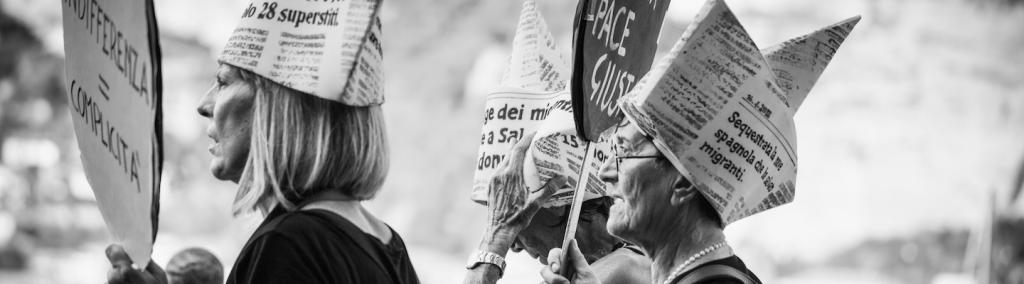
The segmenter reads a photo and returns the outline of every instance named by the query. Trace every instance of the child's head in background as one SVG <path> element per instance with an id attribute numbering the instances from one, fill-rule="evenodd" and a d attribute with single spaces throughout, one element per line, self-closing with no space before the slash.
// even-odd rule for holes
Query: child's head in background
<path id="1" fill-rule="evenodd" d="M 167 265 L 166 270 L 169 284 L 219 284 L 224 283 L 223 274 L 223 267 L 219 260 L 213 254 L 206 250 L 201 248 L 188 248 L 174 255 Z"/>

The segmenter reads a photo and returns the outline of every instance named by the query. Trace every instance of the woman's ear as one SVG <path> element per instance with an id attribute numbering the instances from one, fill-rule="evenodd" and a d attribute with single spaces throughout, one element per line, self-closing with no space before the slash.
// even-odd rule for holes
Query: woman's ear
<path id="1" fill-rule="evenodd" d="M 672 206 L 679 206 L 696 197 L 697 191 L 695 187 L 693 187 L 691 182 L 681 175 L 678 175 L 673 183 L 672 190 L 670 198 L 670 202 Z"/>

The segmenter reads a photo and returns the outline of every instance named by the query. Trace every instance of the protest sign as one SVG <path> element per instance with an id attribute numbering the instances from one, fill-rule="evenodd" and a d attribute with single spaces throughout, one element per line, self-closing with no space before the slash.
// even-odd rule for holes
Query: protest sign
<path id="1" fill-rule="evenodd" d="M 710 0 L 673 48 L 620 102 L 623 112 L 641 131 L 653 138 L 654 144 L 680 172 L 690 179 L 716 210 L 725 224 L 791 201 L 794 196 L 797 165 L 796 140 L 793 115 L 835 52 L 860 18 L 855 17 L 766 50 L 767 57 L 759 50 L 722 0 Z"/>
<path id="2" fill-rule="evenodd" d="M 351 106 L 365 106 L 382 104 L 384 100 L 382 67 L 381 28 L 377 12 L 380 6 L 378 0 L 354 0 L 320 1 L 290 0 L 266 1 L 257 0 L 252 2 L 242 13 L 240 22 L 230 38 L 220 57 L 219 61 L 250 71 L 279 84 L 305 93 Z"/>
<path id="3" fill-rule="evenodd" d="M 640 78 L 650 70 L 656 53 L 658 40 L 664 18 L 671 0 L 635 1 L 609 0 L 580 0 L 574 24 L 573 71 L 570 85 L 573 98 L 574 116 L 578 133 L 589 141 L 595 141 L 602 132 L 621 120 L 621 111 L 615 106 L 619 98 L 635 87 Z"/>
<path id="4" fill-rule="evenodd" d="M 576 133 L 572 115 L 571 98 L 565 87 L 570 74 L 567 59 L 558 51 L 551 34 L 532 0 L 524 2 L 513 45 L 513 50 L 508 67 L 498 88 L 488 96 L 485 104 L 484 119 L 471 199 L 480 203 L 486 203 L 489 184 L 497 168 L 507 157 L 512 146 L 527 133 L 536 132 L 524 162 L 524 180 L 528 188 L 537 188 L 556 175 L 566 177 L 568 186 L 559 190 L 544 206 L 549 207 L 568 205 L 572 200 L 574 191 L 584 170 L 590 169 L 585 182 L 586 188 L 584 198 L 604 197 L 604 186 L 596 176 L 597 170 L 608 156 L 608 143 L 601 143 L 591 151 L 592 159 L 583 159 L 587 152 L 585 142 Z"/>
<path id="5" fill-rule="evenodd" d="M 123 244 L 133 262 L 143 266 L 148 263 L 156 233 L 162 161 L 161 107 L 162 97 L 159 39 L 152 1 L 65 0 L 62 4 L 62 12 L 69 106 L 85 173 L 96 197 L 97 203 L 109 230 L 116 242 Z"/>

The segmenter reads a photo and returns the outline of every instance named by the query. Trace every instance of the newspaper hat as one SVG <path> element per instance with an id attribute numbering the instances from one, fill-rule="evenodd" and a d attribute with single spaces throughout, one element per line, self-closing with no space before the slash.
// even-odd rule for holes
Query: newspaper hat
<path id="1" fill-rule="evenodd" d="M 836 51 L 860 18 L 854 17 L 763 51 L 758 50 L 749 36 L 722 0 L 709 0 L 668 55 L 639 82 L 638 86 L 620 100 L 620 106 L 628 119 L 652 140 L 658 150 L 666 156 L 676 169 L 689 179 L 716 210 L 725 224 L 792 201 L 795 193 L 796 160 L 796 139 L 793 115 Z"/>
<path id="2" fill-rule="evenodd" d="M 512 121 L 491 121 L 484 124 L 483 134 L 500 129 L 523 129 L 522 131 L 537 131 L 524 163 L 524 181 L 529 188 L 539 187 L 556 173 L 567 177 L 569 186 L 558 190 L 544 205 L 545 208 L 562 206 L 571 203 L 579 173 L 568 174 L 579 168 L 560 167 L 550 159 L 558 157 L 561 163 L 568 159 L 581 159 L 586 150 L 581 147 L 572 147 L 558 143 L 551 143 L 556 139 L 569 139 L 576 134 L 571 111 L 571 98 L 566 88 L 571 74 L 570 64 L 565 55 L 558 51 L 554 38 L 533 0 L 525 0 L 523 5 L 517 26 L 508 66 L 497 89 L 487 97 L 486 108 L 493 109 L 508 105 L 516 105 L 528 110 L 546 109 L 544 119 L 532 119 Z M 471 200 L 486 205 L 490 181 L 497 168 L 492 164 L 479 165 L 475 174 Z M 481 161 L 494 155 L 507 156 L 514 141 L 503 144 L 482 143 L 480 150 Z M 606 196 L 602 183 L 589 182 L 584 198 L 587 200 Z M 546 158 L 541 158 L 533 149 L 546 148 Z M 588 165 L 597 168 L 596 159 L 588 159 Z M 597 147 L 608 148 L 606 143 Z"/>
<path id="3" fill-rule="evenodd" d="M 837 49 L 859 21 L 861 16 L 855 16 L 805 35 L 794 38 L 782 43 L 760 50 L 774 73 L 776 85 L 785 92 L 789 105 L 794 112 L 798 109 L 834 55 Z"/>
<path id="4" fill-rule="evenodd" d="M 377 12 L 380 5 L 378 0 L 322 1 L 286 0 L 268 1 L 254 0 L 243 12 L 239 23 L 229 39 L 218 61 L 253 72 L 270 80 L 298 91 L 351 106 L 364 106 L 383 104 L 382 50 L 380 41 L 381 27 Z"/>
<path id="5" fill-rule="evenodd" d="M 523 5 L 513 42 L 513 46 L 508 66 L 503 75 L 500 84 L 504 86 L 542 92 L 556 92 L 565 90 L 571 74 L 571 69 L 569 63 L 564 54 L 558 51 L 554 38 L 542 16 L 537 9 L 535 1 L 531 0 L 525 0 Z"/>

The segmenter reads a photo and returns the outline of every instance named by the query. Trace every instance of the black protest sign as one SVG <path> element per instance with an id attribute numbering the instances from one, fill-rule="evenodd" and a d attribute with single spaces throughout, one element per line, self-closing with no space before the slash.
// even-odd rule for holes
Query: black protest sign
<path id="1" fill-rule="evenodd" d="M 632 89 L 651 67 L 657 48 L 657 42 L 665 15 L 671 0 L 634 1 L 617 0 L 579 0 L 574 26 L 573 57 L 573 71 L 570 84 L 576 124 L 578 133 L 589 141 L 597 140 L 601 132 L 618 122 L 622 115 L 616 106 L 619 98 Z"/>

